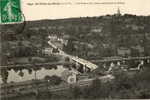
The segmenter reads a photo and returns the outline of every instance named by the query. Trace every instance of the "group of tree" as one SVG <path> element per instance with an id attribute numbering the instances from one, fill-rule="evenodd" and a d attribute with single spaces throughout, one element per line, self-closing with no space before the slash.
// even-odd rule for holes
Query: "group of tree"
<path id="1" fill-rule="evenodd" d="M 150 70 L 149 68 L 140 72 L 136 72 L 136 74 L 132 75 L 128 71 L 127 73 L 119 69 L 116 70 L 120 70 L 112 74 L 115 76 L 115 79 L 111 81 L 106 82 L 106 83 L 97 78 L 94 80 L 93 81 L 91 85 L 83 87 L 76 86 L 70 87 L 70 88 L 67 93 L 67 95 L 60 95 L 60 97 L 67 99 L 74 99 L 78 100 L 83 99 L 146 99 L 150 98 L 150 88 L 149 84 L 150 80 L 150 76 L 149 72 Z M 56 96 L 55 99 L 57 98 Z"/>

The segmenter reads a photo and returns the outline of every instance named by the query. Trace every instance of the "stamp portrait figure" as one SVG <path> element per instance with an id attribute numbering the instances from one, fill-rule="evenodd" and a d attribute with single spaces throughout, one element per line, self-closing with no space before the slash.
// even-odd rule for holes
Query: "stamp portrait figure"
<path id="1" fill-rule="evenodd" d="M 14 1 L 8 0 L 8 2 L 4 8 L 4 11 L 6 11 L 8 16 L 8 20 L 11 21 L 12 21 L 13 18 L 15 18 L 15 15 L 12 9 L 13 8 L 18 8 L 15 3 Z"/>
<path id="2" fill-rule="evenodd" d="M 4 23 L 19 22 L 21 21 L 21 9 L 20 0 L 2 0 L 1 3 L 1 9 L 0 7 L 1 11 L 1 22 Z"/>

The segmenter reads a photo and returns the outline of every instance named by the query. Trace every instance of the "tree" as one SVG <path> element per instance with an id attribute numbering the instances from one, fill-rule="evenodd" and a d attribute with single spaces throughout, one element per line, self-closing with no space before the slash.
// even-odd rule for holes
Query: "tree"
<path id="1" fill-rule="evenodd" d="M 8 69 L 2 69 L 0 74 L 1 74 L 2 79 L 3 83 L 7 83 L 8 76 L 9 74 L 7 70 Z"/>
<path id="2" fill-rule="evenodd" d="M 125 73 L 122 69 L 118 68 L 117 69 L 113 69 L 113 75 L 115 78 L 114 82 L 113 80 L 115 87 L 116 85 L 116 90 L 129 89 L 133 88 L 132 87 L 132 85 L 136 84 L 131 80 L 133 79 L 129 77 L 126 72 Z"/>
<path id="3" fill-rule="evenodd" d="M 76 87 L 72 87 L 70 88 L 70 92 L 72 95 L 71 96 L 72 98 L 77 99 L 82 98 L 82 89 L 81 91 L 80 87 L 74 86 Z"/>
<path id="4" fill-rule="evenodd" d="M 70 61 L 70 58 L 69 57 L 65 57 L 65 61 L 68 62 Z"/>
<path id="5" fill-rule="evenodd" d="M 83 91 L 84 95 L 83 93 L 84 97 L 85 98 L 92 98 L 90 99 L 102 98 L 102 93 L 103 91 L 101 85 L 102 87 L 101 81 L 97 78 L 94 80 L 93 80 L 92 84 L 88 87 L 84 88 L 84 93 Z"/>
<path id="6" fill-rule="evenodd" d="M 49 75 L 45 76 L 45 78 L 44 79 L 48 81 L 50 81 L 48 82 L 52 85 L 58 85 L 62 82 L 61 78 L 55 75 L 51 76 L 47 76 Z"/>
<path id="7" fill-rule="evenodd" d="M 139 51 L 135 49 L 131 49 L 131 56 L 134 57 L 138 57 L 139 55 Z"/>
<path id="8" fill-rule="evenodd" d="M 23 70 L 20 70 L 19 75 L 19 76 L 23 77 L 24 75 L 25 74 L 21 71 Z"/>
<path id="9" fill-rule="evenodd" d="M 28 73 L 31 74 L 32 74 L 32 69 L 28 69 Z"/>

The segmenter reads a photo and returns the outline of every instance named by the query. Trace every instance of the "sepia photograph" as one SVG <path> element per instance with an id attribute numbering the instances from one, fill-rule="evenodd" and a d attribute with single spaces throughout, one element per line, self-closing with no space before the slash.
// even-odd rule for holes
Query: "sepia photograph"
<path id="1" fill-rule="evenodd" d="M 117 99 L 150 99 L 150 5 L 150 0 L 141 0 L 0 0 L 0 100 L 99 100 L 104 99 L 108 100 Z"/>

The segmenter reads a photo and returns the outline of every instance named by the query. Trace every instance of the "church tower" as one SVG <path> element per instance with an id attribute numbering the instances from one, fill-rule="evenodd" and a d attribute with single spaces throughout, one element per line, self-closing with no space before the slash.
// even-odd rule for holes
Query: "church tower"
<path id="1" fill-rule="evenodd" d="M 118 7 L 117 14 L 115 15 L 120 16 L 121 16 L 121 12 L 119 8 Z"/>

